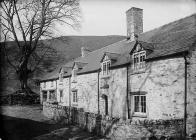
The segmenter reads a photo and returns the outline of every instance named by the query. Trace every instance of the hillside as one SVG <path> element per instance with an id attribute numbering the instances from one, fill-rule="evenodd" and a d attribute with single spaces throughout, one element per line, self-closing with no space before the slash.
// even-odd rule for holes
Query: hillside
<path id="1" fill-rule="evenodd" d="M 43 62 L 39 65 L 38 69 L 35 73 L 31 80 L 29 82 L 31 87 L 34 91 L 39 92 L 39 86 L 36 85 L 34 79 L 37 79 L 47 74 L 47 73 L 52 71 L 60 65 L 60 64 L 65 63 L 69 61 L 74 58 L 79 57 L 81 54 L 81 49 L 80 49 L 82 46 L 87 48 L 92 51 L 96 50 L 108 45 L 119 41 L 124 39 L 126 37 L 122 36 L 65 36 L 54 39 L 48 40 L 42 40 L 42 43 L 47 44 L 49 44 L 51 48 L 51 52 L 52 51 L 56 53 L 46 55 L 46 56 Z M 12 93 L 19 88 L 19 83 L 15 74 L 12 68 L 7 63 L 3 57 L 2 52 L 1 50 L 1 93 L 4 94 L 8 94 Z M 13 42 L 8 43 L 12 45 L 13 49 L 11 49 L 10 54 L 11 55 L 15 56 L 17 54 L 15 54 Z"/>

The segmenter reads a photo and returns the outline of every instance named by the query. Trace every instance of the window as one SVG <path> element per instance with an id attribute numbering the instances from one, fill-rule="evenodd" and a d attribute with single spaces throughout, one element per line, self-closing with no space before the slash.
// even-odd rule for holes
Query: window
<path id="1" fill-rule="evenodd" d="M 106 61 L 102 63 L 102 74 L 105 75 L 109 75 L 110 71 L 111 61 L 109 60 L 110 61 Z"/>
<path id="2" fill-rule="evenodd" d="M 146 113 L 146 96 L 144 95 L 134 95 L 134 112 L 137 113 L 137 112 L 142 113 Z"/>
<path id="3" fill-rule="evenodd" d="M 43 83 L 43 88 L 46 88 L 46 82 Z"/>
<path id="4" fill-rule="evenodd" d="M 54 81 L 51 81 L 51 87 L 55 86 L 54 85 Z"/>
<path id="5" fill-rule="evenodd" d="M 63 90 L 58 91 L 60 92 L 60 102 L 63 102 Z"/>
<path id="6" fill-rule="evenodd" d="M 76 103 L 78 102 L 77 91 L 72 91 L 73 95 L 72 93 L 73 97 L 73 102 Z"/>
<path id="7" fill-rule="evenodd" d="M 133 56 L 133 69 L 136 70 L 140 69 L 145 68 L 145 64 L 146 52 L 144 51 L 139 51 L 141 52 L 134 53 Z"/>
<path id="8" fill-rule="evenodd" d="M 56 95 L 54 90 L 50 90 L 52 91 L 49 91 L 49 99 L 52 100 L 56 100 Z"/>

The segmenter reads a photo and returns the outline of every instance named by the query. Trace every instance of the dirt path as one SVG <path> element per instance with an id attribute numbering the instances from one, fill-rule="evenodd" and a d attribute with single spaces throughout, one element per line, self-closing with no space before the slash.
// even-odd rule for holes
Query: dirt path
<path id="1" fill-rule="evenodd" d="M 82 130 L 75 126 L 67 126 L 59 124 L 56 124 L 51 120 L 46 117 L 42 114 L 42 107 L 40 106 L 1 106 L 1 113 L 0 117 L 1 121 L 0 126 L 1 126 L 0 137 L 3 140 L 32 140 L 30 139 L 34 138 L 37 140 L 88 140 L 92 140 L 101 139 L 97 137 Z"/>

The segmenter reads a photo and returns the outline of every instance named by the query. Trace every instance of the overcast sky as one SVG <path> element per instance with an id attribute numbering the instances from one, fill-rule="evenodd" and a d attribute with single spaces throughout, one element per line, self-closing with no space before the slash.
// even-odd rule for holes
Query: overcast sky
<path id="1" fill-rule="evenodd" d="M 193 0 L 81 0 L 80 3 L 82 14 L 82 20 L 81 27 L 80 31 L 75 31 L 68 29 L 64 27 L 60 29 L 62 35 L 101 35 L 99 36 L 106 35 L 126 35 L 126 17 L 125 13 L 129 8 L 134 7 L 142 8 L 143 12 L 144 32 L 155 28 L 168 23 L 195 13 L 196 9 L 196 2 Z"/>

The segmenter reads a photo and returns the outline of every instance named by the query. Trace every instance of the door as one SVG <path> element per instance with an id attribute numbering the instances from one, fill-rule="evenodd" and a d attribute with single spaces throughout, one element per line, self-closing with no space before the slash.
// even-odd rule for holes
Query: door
<path id="1" fill-rule="evenodd" d="M 43 95 L 43 101 L 44 103 L 47 99 L 47 91 L 43 91 L 42 93 L 43 93 L 42 97 Z"/>
<path id="2" fill-rule="evenodd" d="M 108 115 L 108 96 L 105 96 L 105 115 Z"/>

